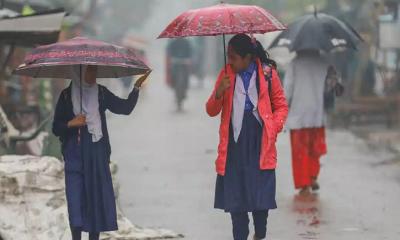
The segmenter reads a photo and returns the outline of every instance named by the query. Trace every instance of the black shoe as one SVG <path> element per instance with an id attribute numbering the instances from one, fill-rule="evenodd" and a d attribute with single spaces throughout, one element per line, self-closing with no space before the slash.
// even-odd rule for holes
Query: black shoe
<path id="1" fill-rule="evenodd" d="M 313 182 L 313 184 L 311 186 L 312 191 L 317 191 L 321 188 L 320 187 L 317 181 Z"/>
<path id="2" fill-rule="evenodd" d="M 262 240 L 258 238 L 257 238 L 255 234 L 253 237 L 253 240 Z"/>

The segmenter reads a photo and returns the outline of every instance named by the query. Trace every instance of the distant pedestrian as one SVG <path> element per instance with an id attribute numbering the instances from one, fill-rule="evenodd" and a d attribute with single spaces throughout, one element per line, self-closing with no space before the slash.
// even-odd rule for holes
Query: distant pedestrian
<path id="1" fill-rule="evenodd" d="M 167 59 L 166 63 L 167 73 L 167 83 L 173 88 L 175 95 L 175 100 L 177 105 L 177 109 L 179 112 L 183 110 L 183 102 L 187 96 L 187 91 L 189 87 L 189 79 L 191 74 L 192 62 L 192 53 L 193 51 L 190 43 L 188 39 L 183 38 L 174 39 L 169 41 L 167 48 Z"/>
<path id="2" fill-rule="evenodd" d="M 325 134 L 326 110 L 333 108 L 334 100 L 336 95 L 341 95 L 343 89 L 338 82 L 335 68 L 331 66 L 327 60 L 320 54 L 319 50 L 300 50 L 289 65 L 285 75 L 284 83 L 284 87 L 289 106 L 289 113 L 286 126 L 290 131 L 290 136 L 292 152 L 292 163 L 294 183 L 296 189 L 300 189 L 300 194 L 306 194 L 310 193 L 310 189 L 315 190 L 319 190 L 318 178 L 320 170 L 320 157 L 327 153 L 327 148 Z"/>

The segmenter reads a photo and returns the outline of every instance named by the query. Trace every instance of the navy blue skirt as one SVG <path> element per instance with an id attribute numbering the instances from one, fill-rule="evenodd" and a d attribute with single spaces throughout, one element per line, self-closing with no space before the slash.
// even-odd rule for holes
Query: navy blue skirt
<path id="1" fill-rule="evenodd" d="M 105 141 L 101 140 L 95 143 L 91 141 L 91 136 L 86 129 L 82 130 L 81 144 L 83 144 L 83 152 L 76 138 L 71 138 L 64 148 L 66 196 L 67 201 L 70 225 L 74 227 L 81 227 L 83 231 L 90 232 L 96 232 L 113 231 L 118 229 L 117 222 L 116 206 L 111 174 L 109 166 L 109 156 L 106 150 L 107 149 Z M 83 153 L 83 161 L 81 157 Z"/>
<path id="2" fill-rule="evenodd" d="M 233 135 L 232 124 L 230 128 L 225 176 L 217 175 L 214 207 L 218 209 L 222 209 L 228 212 L 251 212 L 259 210 L 267 210 L 277 208 L 275 199 L 276 185 L 275 170 L 260 170 L 260 154 L 262 138 L 262 126 L 257 120 L 251 111 L 245 111 L 243 119 L 242 128 L 237 142 L 234 141 Z"/>

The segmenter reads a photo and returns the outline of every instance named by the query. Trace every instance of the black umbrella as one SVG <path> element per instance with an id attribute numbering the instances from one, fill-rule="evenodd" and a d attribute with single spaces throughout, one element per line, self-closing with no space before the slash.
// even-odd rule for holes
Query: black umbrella
<path id="1" fill-rule="evenodd" d="M 356 45 L 362 40 L 361 36 L 348 24 L 328 14 L 314 12 L 314 14 L 309 14 L 301 17 L 296 21 L 288 25 L 288 29 L 279 34 L 271 44 L 270 48 L 279 47 L 286 47 L 291 51 L 296 51 L 310 49 L 322 50 L 328 52 L 335 48 L 341 47 L 342 48 L 357 49 Z"/>

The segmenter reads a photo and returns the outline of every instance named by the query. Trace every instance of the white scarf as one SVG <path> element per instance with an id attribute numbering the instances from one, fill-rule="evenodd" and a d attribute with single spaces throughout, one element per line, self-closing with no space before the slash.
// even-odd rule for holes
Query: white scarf
<path id="1" fill-rule="evenodd" d="M 234 94 L 233 98 L 232 121 L 234 140 L 236 142 L 238 141 L 242 126 L 243 118 L 245 109 L 246 95 L 248 94 L 250 100 L 254 107 L 253 110 L 253 114 L 260 124 L 262 124 L 258 111 L 258 94 L 256 82 L 257 76 L 257 71 L 254 71 L 252 76 L 250 82 L 247 94 L 240 74 L 236 74 L 236 81 Z"/>
<path id="2" fill-rule="evenodd" d="M 98 93 L 99 89 L 98 84 L 96 83 L 92 85 L 87 84 L 84 79 L 86 68 L 85 66 L 82 66 L 81 79 L 82 77 L 82 114 L 86 116 L 86 120 L 88 131 L 92 136 L 92 142 L 98 142 L 103 136 L 102 130 L 101 119 L 99 109 Z M 79 75 L 80 69 L 74 69 L 75 77 L 72 79 L 71 96 L 73 107 L 73 111 L 75 115 L 81 114 L 81 101 L 80 92 L 81 94 L 80 85 L 81 81 Z"/>

